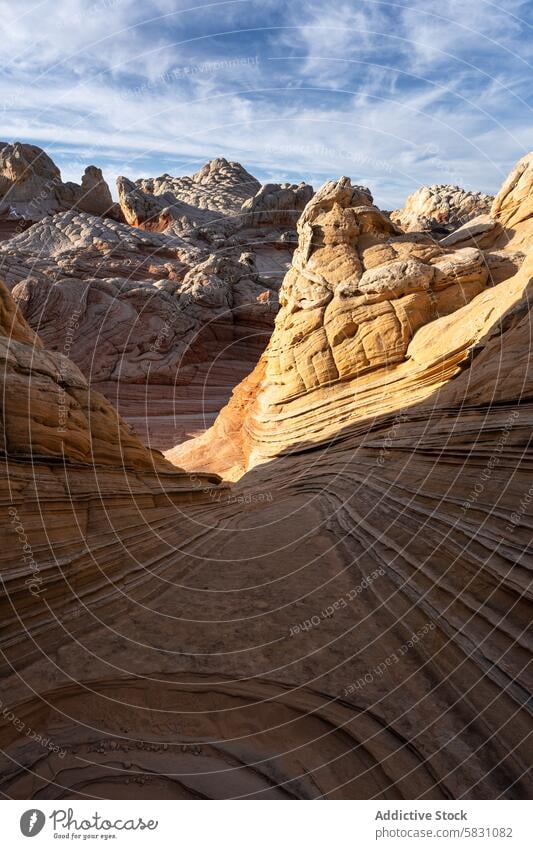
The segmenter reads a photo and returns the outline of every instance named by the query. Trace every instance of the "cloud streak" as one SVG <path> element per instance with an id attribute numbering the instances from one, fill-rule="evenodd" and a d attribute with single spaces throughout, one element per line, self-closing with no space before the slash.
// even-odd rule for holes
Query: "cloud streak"
<path id="1" fill-rule="evenodd" d="M 117 175 L 148 176 L 167 170 L 182 173 L 217 155 L 238 159 L 261 178 L 312 179 L 315 183 L 344 173 L 371 186 L 380 205 L 393 208 L 422 183 L 449 182 L 494 192 L 515 160 L 531 148 L 531 28 L 526 20 L 532 3 L 516 0 L 495 4 L 481 0 L 476 5 L 452 0 L 444 11 L 437 1 L 391 2 L 345 0 L 329 10 L 316 0 L 303 0 L 288 7 L 277 0 L 240 0 L 195 4 L 171 1 L 95 0 L 90 6 L 80 0 L 44 0 L 21 12 L 14 4 L 0 2 L 5 47 L 0 75 L 0 105 L 4 140 L 27 140 L 45 146 L 69 178 L 76 178 L 89 161 L 101 165 L 109 180 Z"/>

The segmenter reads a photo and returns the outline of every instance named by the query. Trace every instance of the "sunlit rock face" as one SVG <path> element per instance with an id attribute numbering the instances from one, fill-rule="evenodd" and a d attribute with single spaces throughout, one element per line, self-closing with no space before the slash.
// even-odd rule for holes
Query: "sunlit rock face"
<path id="1" fill-rule="evenodd" d="M 533 153 L 529 153 L 520 160 L 512 171 L 494 200 L 491 210 L 491 216 L 503 225 L 504 231 L 498 242 L 509 249 L 517 249 L 530 250 L 533 230 Z"/>
<path id="2" fill-rule="evenodd" d="M 438 242 L 428 233 L 403 233 L 374 205 L 370 193 L 344 179 L 325 184 L 310 201 L 298 223 L 299 244 L 280 292 L 280 309 L 270 343 L 254 373 L 235 391 L 233 400 L 223 412 L 212 433 L 169 454 L 187 465 L 202 462 L 234 478 L 262 459 L 277 455 L 300 437 L 304 440 L 315 432 L 338 427 L 341 422 L 366 418 L 386 409 L 394 409 L 432 394 L 444 380 L 462 368 L 488 327 L 488 319 L 472 320 L 468 306 L 474 299 L 481 312 L 498 297 L 506 306 L 509 296 L 511 281 L 519 287 L 523 276 L 516 276 L 524 260 L 524 252 L 514 250 L 506 224 L 495 218 L 500 234 L 496 247 L 476 248 L 474 239 L 459 241 L 459 247 Z M 439 346 L 443 326 L 456 328 L 457 338 L 449 355 L 426 375 L 421 373 L 418 352 L 422 332 L 428 346 Z M 351 386 L 360 400 L 352 405 L 344 400 Z M 522 226 L 527 227 L 527 213 L 518 216 Z M 394 385 L 398 394 L 392 397 L 389 386 Z"/>
<path id="3" fill-rule="evenodd" d="M 100 169 L 91 165 L 86 168 L 80 184 L 69 182 L 63 183 L 60 171 L 50 157 L 38 146 L 17 142 L 10 144 L 0 142 L 0 216 L 15 219 L 21 219 L 34 222 L 46 215 L 69 209 L 75 209 L 97 215 L 118 215 L 119 211 L 114 203 L 108 186 L 104 179 Z"/>
<path id="4" fill-rule="evenodd" d="M 10 716 L 1 726 L 1 792 L 17 798 L 310 798 L 445 799 L 531 798 L 528 695 L 531 690 L 530 579 L 532 378 L 530 310 L 533 264 L 526 237 L 528 192 L 517 224 L 499 223 L 507 245 L 518 233 L 522 246 L 445 246 L 427 233 L 404 233 L 375 206 L 369 191 L 344 178 L 326 184 L 308 203 L 298 223 L 298 246 L 280 292 L 281 307 L 267 350 L 208 432 L 167 454 L 173 464 L 150 471 L 151 455 L 136 443 L 131 449 L 138 465 L 82 462 L 53 463 L 7 456 L 3 522 L 17 546 L 21 531 L 27 535 L 39 569 L 4 555 L 1 564 L 8 575 L 2 648 L 9 664 L 5 680 Z M 4 314 L 22 346 L 38 345 L 6 294 Z M 52 741 L 53 749 L 19 733 L 19 727 L 36 729 Z M 235 483 L 219 483 L 216 471 Z"/>
<path id="5" fill-rule="evenodd" d="M 372 204 L 370 197 L 343 180 L 321 188 L 299 221 L 299 246 L 279 296 L 282 304 L 270 344 L 254 373 L 235 390 L 232 400 L 209 432 L 168 455 L 186 466 L 215 469 L 237 482 L 218 526 L 218 546 L 208 563 L 239 562 L 247 578 L 233 575 L 238 587 L 260 573 L 266 630 L 254 629 L 254 645 L 288 632 L 290 638 L 262 655 L 261 667 L 320 681 L 321 690 L 377 714 L 416 750 L 419 760 L 430 757 L 437 785 L 426 796 L 521 797 L 531 793 L 525 741 L 532 728 L 520 694 L 531 690 L 530 602 L 526 590 L 531 559 L 527 540 L 532 514 L 527 460 L 533 421 L 531 350 L 532 253 L 500 283 L 491 279 L 489 253 L 473 247 L 450 250 L 426 235 L 401 235 Z M 410 633 L 411 650 L 399 649 L 403 627 Z M 529 193 L 516 220 L 526 228 Z M 272 495 L 272 503 L 259 504 L 260 494 Z M 518 723 L 511 728 L 505 718 L 511 713 Z M 493 745 L 492 767 L 486 758 Z"/>
<path id="6" fill-rule="evenodd" d="M 231 223 L 224 227 L 224 219 L 239 212 L 243 203 L 261 189 L 260 182 L 238 163 L 219 158 L 210 161 L 192 176 L 173 177 L 167 173 L 158 178 L 140 179 L 135 182 L 119 176 L 117 183 L 120 205 L 126 221 L 133 226 L 146 226 L 151 229 L 162 230 L 172 226 L 177 230 L 211 225 L 222 232 L 230 231 Z"/>
<path id="7" fill-rule="evenodd" d="M 437 237 L 441 237 L 463 225 L 475 217 L 490 213 L 493 197 L 484 193 L 468 191 L 457 186 L 445 185 L 433 185 L 422 187 L 408 197 L 404 207 L 391 213 L 391 219 L 406 231 L 428 231 Z"/>
<path id="8" fill-rule="evenodd" d="M 173 177 L 167 174 L 157 178 L 141 179 L 134 182 L 122 176 L 116 180 L 120 204 L 124 218 L 131 225 L 162 232 L 173 232 L 194 243 L 225 248 L 228 239 L 237 244 L 245 244 L 246 238 L 250 238 L 252 250 L 255 241 L 265 242 L 289 239 L 300 215 L 313 193 L 312 187 L 306 183 L 294 184 L 287 183 L 262 185 L 241 164 L 221 158 L 210 161 L 192 176 Z"/>

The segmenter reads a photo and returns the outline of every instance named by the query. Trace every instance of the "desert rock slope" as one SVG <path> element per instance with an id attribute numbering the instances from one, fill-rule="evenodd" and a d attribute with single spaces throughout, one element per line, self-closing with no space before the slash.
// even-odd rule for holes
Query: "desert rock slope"
<path id="1" fill-rule="evenodd" d="M 309 185 L 271 184 L 263 186 L 239 164 L 220 159 L 212 160 L 192 176 L 145 179 L 135 183 L 119 177 L 120 209 L 114 218 L 104 214 L 107 202 L 90 205 L 91 191 L 78 202 L 71 183 L 69 198 L 58 210 L 57 192 L 67 197 L 56 166 L 42 150 L 25 145 L 4 148 L 5 194 L 2 201 L 6 207 L 24 199 L 24 213 L 39 218 L 35 223 L 18 217 L 11 222 L 16 228 L 0 246 L 0 272 L 25 318 L 49 348 L 65 353 L 78 365 L 89 382 L 103 392 L 138 431 L 144 441 L 158 448 L 170 448 L 180 439 L 205 431 L 226 401 L 233 387 L 252 370 L 269 339 L 278 306 L 278 291 L 296 243 L 295 223 L 314 191 Z"/>
<path id="2" fill-rule="evenodd" d="M 6 398 L 7 443 L 3 511 L 12 542 L 2 564 L 6 581 L 3 641 L 7 718 L 1 723 L 1 792 L 14 798 L 275 798 L 482 799 L 531 797 L 531 676 L 531 430 L 533 423 L 531 352 L 531 156 L 522 161 L 498 194 L 477 245 L 474 229 L 445 244 L 426 232 L 405 232 L 376 206 L 369 191 L 344 178 L 326 183 L 307 203 L 298 221 L 298 244 L 279 294 L 281 307 L 267 349 L 208 431 L 163 456 L 147 451 L 70 361 L 45 349 L 2 289 L 2 320 L 8 367 L 19 388 Z M 63 443 L 56 435 L 59 387 L 68 394 L 68 432 Z"/>

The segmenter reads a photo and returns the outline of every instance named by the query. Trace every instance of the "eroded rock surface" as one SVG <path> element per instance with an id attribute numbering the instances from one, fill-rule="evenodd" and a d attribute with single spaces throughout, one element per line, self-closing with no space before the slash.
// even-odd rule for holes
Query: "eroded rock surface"
<path id="1" fill-rule="evenodd" d="M 126 221 L 133 226 L 144 226 L 161 231 L 170 227 L 184 231 L 211 224 L 218 232 L 231 231 L 232 223 L 224 220 L 238 213 L 244 201 L 254 196 L 261 188 L 259 181 L 245 170 L 239 163 L 229 162 L 222 157 L 210 161 L 192 176 L 173 177 L 167 174 L 157 178 L 141 179 L 134 182 L 120 176 L 117 181 L 120 204 Z"/>
<path id="2" fill-rule="evenodd" d="M 100 169 L 94 166 L 88 166 L 85 170 L 80 184 L 69 182 L 63 183 L 60 171 L 49 156 L 39 147 L 18 142 L 10 144 L 0 142 L 0 215 L 9 219 L 22 219 L 26 221 L 37 221 L 46 215 L 69 209 L 75 209 L 97 215 L 118 215 L 118 210 L 112 199 L 110 191 Z"/>
<path id="3" fill-rule="evenodd" d="M 530 797 L 531 590 L 531 430 L 533 423 L 531 348 L 532 245 L 518 271 L 496 283 L 484 251 L 472 245 L 449 249 L 427 234 L 404 234 L 375 206 L 369 192 L 343 179 L 326 184 L 306 207 L 298 225 L 298 247 L 280 293 L 281 307 L 270 344 L 253 372 L 240 385 L 210 431 L 170 454 L 202 492 L 173 493 L 169 475 L 138 474 L 129 495 L 120 472 L 95 468 L 92 489 L 77 468 L 9 461 L 1 508 L 14 540 L 9 509 L 15 509 L 39 567 L 32 572 L 33 594 L 23 580 L 32 569 L 1 554 L 8 575 L 3 644 L 7 706 L 13 717 L 0 725 L 2 793 L 17 798 L 278 798 L 485 799 Z M 4 310 L 18 335 L 31 333 L 7 298 Z M 21 734 L 19 727 L 37 729 L 51 740 L 53 749 Z M 204 476 L 215 468 L 237 482 L 224 488 Z M 42 515 L 31 483 L 37 481 L 39 498 L 53 507 Z"/>
<path id="4" fill-rule="evenodd" d="M 232 388 L 254 365 L 268 340 L 278 306 L 277 283 L 291 254 L 278 247 L 271 250 L 280 259 L 279 268 L 269 260 L 265 243 L 262 251 L 243 251 L 238 247 L 217 254 L 194 246 L 179 236 L 134 228 L 114 221 L 71 211 L 46 218 L 0 247 L 0 271 L 24 315 L 49 348 L 70 355 L 92 384 L 98 384 L 129 419 L 146 423 L 146 411 L 152 409 L 153 385 L 166 385 L 179 396 L 182 387 L 191 386 L 190 404 L 182 414 L 178 405 L 167 410 L 164 419 L 157 415 L 144 434 L 155 447 L 170 447 L 178 437 L 198 433 L 226 401 Z M 129 384 L 140 387 L 138 392 L 127 391 Z"/>
<path id="5" fill-rule="evenodd" d="M 474 247 L 449 248 L 426 234 L 403 234 L 374 205 L 369 192 L 343 179 L 325 184 L 310 201 L 298 223 L 299 243 L 280 293 L 281 308 L 268 349 L 250 380 L 235 390 L 235 397 L 221 416 L 214 433 L 171 454 L 187 463 L 210 465 L 211 460 L 230 477 L 241 474 L 262 457 L 276 456 L 284 449 L 283 438 L 277 427 L 275 439 L 270 431 L 266 445 L 249 443 L 257 425 L 256 408 L 269 429 L 267 411 L 283 410 L 288 403 L 302 404 L 302 411 L 296 420 L 300 432 L 307 398 L 317 389 L 317 400 L 344 392 L 346 381 L 354 380 L 380 387 L 388 373 L 408 374 L 411 364 L 410 345 L 425 326 L 438 327 L 436 321 L 465 307 L 485 290 L 516 274 L 523 260 L 523 254 L 505 251 L 484 251 Z M 435 387 L 426 378 L 414 382 L 423 393 Z M 236 445 L 225 437 L 238 429 L 244 444 Z M 242 396 L 252 399 L 243 415 Z M 374 413 L 378 406 L 372 402 L 369 409 Z M 222 438 L 222 445 L 217 438 L 217 427 Z M 307 421 L 307 436 L 312 431 Z"/>
<path id="6" fill-rule="evenodd" d="M 240 165 L 215 158 L 191 177 L 169 177 L 132 181 L 119 177 L 120 201 L 127 224 L 73 210 L 45 217 L 29 229 L 17 227 L 18 232 L 0 249 L 0 271 L 28 321 L 50 348 L 69 354 L 93 385 L 98 385 L 152 446 L 170 448 L 177 440 L 203 432 L 226 401 L 233 387 L 253 368 L 268 340 L 278 306 L 277 292 L 291 259 L 296 242 L 295 222 L 314 191 L 307 184 L 263 186 Z M 30 147 L 34 158 L 24 173 L 38 173 L 40 182 L 58 181 L 59 171 L 45 153 Z M 28 198 L 39 188 L 35 183 L 27 184 Z M 75 192 L 71 186 L 69 206 L 74 204 Z M 154 385 L 169 387 L 156 393 Z"/>
<path id="7" fill-rule="evenodd" d="M 490 213 L 493 197 L 484 193 L 467 191 L 457 186 L 443 185 L 423 186 L 407 198 L 405 205 L 402 209 L 394 211 L 391 215 L 392 220 L 400 226 L 404 231 L 428 231 L 433 233 L 437 236 L 442 236 L 458 228 L 477 216 Z"/>

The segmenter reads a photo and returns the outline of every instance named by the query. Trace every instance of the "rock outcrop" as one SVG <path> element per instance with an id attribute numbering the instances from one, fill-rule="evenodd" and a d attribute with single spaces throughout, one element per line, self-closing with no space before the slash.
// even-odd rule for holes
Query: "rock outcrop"
<path id="1" fill-rule="evenodd" d="M 495 198 L 491 210 L 491 216 L 499 222 L 504 228 L 504 235 L 499 240 L 499 246 L 504 246 L 508 249 L 530 249 L 533 233 L 533 153 L 529 153 L 519 161 L 503 185 L 500 191 Z"/>
<path id="2" fill-rule="evenodd" d="M 125 219 L 130 225 L 162 232 L 173 232 L 193 242 L 208 242 L 214 245 L 225 245 L 228 238 L 243 242 L 248 235 L 252 241 L 263 240 L 265 236 L 277 243 L 286 230 L 293 231 L 300 215 L 313 193 L 312 187 L 306 184 L 267 184 L 263 186 L 239 164 L 222 159 L 214 159 L 192 176 L 172 177 L 168 173 L 158 178 L 140 179 L 135 182 L 121 176 L 117 180 L 120 205 Z"/>
<path id="3" fill-rule="evenodd" d="M 39 338 L 26 323 L 4 285 L 0 283 L 0 304 L 3 394 L 3 422 L 1 452 L 12 460 L 32 460 L 38 462 L 52 458 L 70 462 L 101 466 L 114 466 L 155 471 L 158 467 L 169 472 L 169 466 L 158 453 L 148 451 L 117 414 L 112 405 L 96 391 L 91 391 L 87 381 L 74 363 L 61 353 L 47 351 Z"/>
<path id="4" fill-rule="evenodd" d="M 241 208 L 242 226 L 248 227 L 258 226 L 266 224 L 277 227 L 295 227 L 298 220 L 306 205 L 313 195 L 313 187 L 303 182 L 299 184 L 266 184 L 260 188 L 256 194 L 244 202 Z"/>
<path id="5" fill-rule="evenodd" d="M 51 587 L 51 596 L 56 596 L 56 588 L 67 577 L 60 568 L 66 565 L 80 598 L 97 591 L 99 575 L 90 573 L 99 534 L 108 527 L 105 512 L 108 507 L 118 524 L 127 522 L 136 501 L 149 509 L 155 507 L 164 481 L 165 497 L 171 500 L 205 500 L 207 492 L 219 483 L 216 475 L 190 475 L 169 464 L 160 452 L 147 449 L 109 402 L 90 386 L 77 366 L 63 353 L 48 351 L 23 318 L 5 286 L 0 281 L 0 330 L 2 414 L 0 510 L 6 527 L 13 526 L 13 516 L 24 522 L 16 533 L 33 538 L 34 552 L 28 557 L 31 547 L 26 540 L 18 555 L 17 544 L 8 532 L 9 546 L 3 547 L 0 562 L 6 595 L 2 600 L 2 618 L 5 624 L 11 604 L 27 607 L 26 595 L 38 599 L 42 582 Z M 42 621 L 46 619 L 46 611 L 40 603 L 31 615 Z M 124 556 L 121 568 L 123 575 L 128 558 Z M 56 599 L 61 606 L 65 601 L 59 592 Z M 65 559 L 57 559 L 60 548 Z"/>
<path id="6" fill-rule="evenodd" d="M 437 237 L 446 235 L 476 217 L 490 212 L 493 197 L 484 193 L 467 191 L 457 186 L 443 185 L 423 186 L 408 197 L 404 207 L 391 213 L 391 219 L 405 231 L 427 231 L 433 233 Z"/>
<path id="7" fill-rule="evenodd" d="M 271 428 L 265 410 L 283 409 L 317 390 L 319 399 L 326 390 L 328 397 L 345 390 L 346 381 L 382 386 L 386 374 L 407 371 L 412 365 L 411 346 L 424 327 L 438 327 L 437 321 L 465 307 L 485 290 L 516 273 L 523 260 L 523 254 L 485 251 L 471 246 L 451 249 L 426 234 L 403 234 L 375 206 L 367 190 L 352 186 L 347 178 L 325 184 L 310 202 L 298 223 L 299 243 L 280 293 L 281 308 L 268 349 L 250 380 L 236 390 L 234 399 L 220 417 L 214 432 L 171 455 L 197 467 L 214 465 L 230 477 L 239 476 L 259 460 L 264 449 L 266 460 L 285 451 L 281 428 Z M 269 431 L 267 444 L 249 442 L 256 426 L 256 404 Z M 254 399 L 246 415 L 242 414 L 242 396 Z M 434 388 L 430 380 L 420 378 L 418 383 L 424 392 Z M 240 437 L 228 441 L 227 436 L 238 425 Z M 374 413 L 380 406 L 369 406 Z M 306 433 L 313 431 L 307 422 Z M 364 407 L 357 415 L 368 412 Z M 304 415 L 298 416 L 299 427 Z"/>
<path id="8" fill-rule="evenodd" d="M 531 341 L 533 254 L 523 238 L 524 261 L 514 275 L 495 283 L 485 251 L 470 245 L 452 250 L 425 233 L 403 233 L 375 206 L 369 192 L 344 178 L 326 184 L 307 205 L 298 224 L 298 246 L 280 292 L 281 307 L 270 344 L 251 375 L 242 382 L 210 431 L 170 453 L 175 473 L 144 471 L 95 464 L 90 482 L 85 461 L 52 464 L 7 457 L 3 495 L 4 527 L 27 544 L 37 568 L 0 552 L 7 579 L 3 643 L 7 718 L 0 724 L 2 794 L 16 798 L 233 798 L 530 799 L 531 586 L 531 430 L 533 423 Z M 6 295 L 3 313 L 23 347 L 30 332 Z M 529 192 L 520 199 L 511 230 L 528 225 Z M 217 469 L 237 482 L 222 486 L 212 472 Z M 222 270 L 210 265 L 199 273 L 220 276 Z"/>
<path id="9" fill-rule="evenodd" d="M 97 215 L 117 215 L 118 211 L 100 169 L 94 166 L 88 166 L 82 177 L 81 185 L 71 182 L 63 183 L 60 171 L 49 156 L 38 146 L 16 142 L 14 144 L 0 143 L 0 215 L 9 218 L 35 222 L 47 215 L 71 209 L 75 209 Z"/>
<path id="10" fill-rule="evenodd" d="M 253 368 L 270 335 L 278 305 L 276 282 L 283 270 L 268 274 L 268 267 L 257 270 L 254 252 L 240 255 L 238 248 L 218 255 L 203 251 L 174 235 L 137 229 L 114 221 L 71 211 L 46 218 L 0 247 L 0 271 L 27 321 L 50 349 L 69 354 L 91 384 L 101 389 L 154 447 L 170 447 L 180 438 L 201 432 L 227 400 L 234 385 Z M 163 416 L 159 391 L 153 385 L 167 385 L 170 391 Z M 146 415 L 147 406 L 155 415 Z"/>
<path id="11" fill-rule="evenodd" d="M 533 154 L 529 153 L 520 160 L 510 174 L 492 203 L 490 213 L 477 216 L 441 240 L 444 246 L 462 247 L 473 246 L 504 254 L 516 264 L 530 248 L 533 235 L 533 203 L 531 199 L 533 190 Z"/>
<path id="12" fill-rule="evenodd" d="M 314 190 L 305 184 L 262 187 L 240 164 L 216 158 L 191 177 L 130 181 L 118 179 L 122 207 L 127 224 L 73 210 L 46 217 L 3 244 L 0 253 L 0 271 L 25 317 L 51 349 L 65 351 L 66 333 L 74 338 L 68 352 L 90 382 L 104 392 L 153 447 L 170 448 L 180 439 L 200 433 L 211 424 L 235 385 L 252 370 L 268 340 L 278 306 L 277 290 L 289 265 L 296 241 L 295 222 Z M 40 169 L 40 180 L 59 180 L 59 171 L 43 152 L 42 163 L 36 148 L 33 173 Z M 75 205 L 76 192 L 72 189 L 66 206 Z M 29 197 L 38 187 L 28 187 Z M 154 391 L 153 385 L 170 387 Z M 87 183 L 85 196 L 92 197 Z M 99 174 L 92 174 L 96 186 Z"/>
<path id="13" fill-rule="evenodd" d="M 260 183 L 238 163 L 229 162 L 222 157 L 210 161 L 192 176 L 173 177 L 167 174 L 157 178 L 139 179 L 135 183 L 123 177 L 117 179 L 120 205 L 126 221 L 133 226 L 142 226 L 161 231 L 170 227 L 185 231 L 211 224 L 219 232 L 224 232 L 224 219 L 238 213 L 244 201 L 254 196 L 261 187 Z"/>

